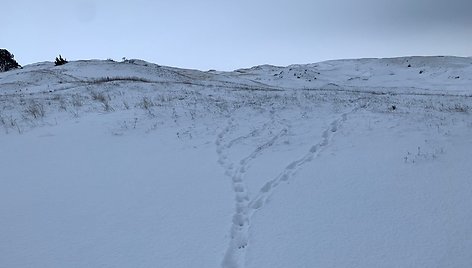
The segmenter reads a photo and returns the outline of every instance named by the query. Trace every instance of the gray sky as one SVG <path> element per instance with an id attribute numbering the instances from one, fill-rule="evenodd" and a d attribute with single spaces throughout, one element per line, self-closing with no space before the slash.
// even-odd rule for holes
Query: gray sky
<path id="1" fill-rule="evenodd" d="M 270 0 L 165 0 L 161 1 L 143 0 L 7 0 L 1 3 L 3 24 L 0 34 L 0 48 L 7 48 L 22 65 L 43 61 L 52 61 L 60 53 L 69 60 L 88 59 L 106 59 L 137 58 L 160 64 L 185 68 L 229 70 L 263 64 L 286 65 L 294 63 L 311 63 L 329 59 L 418 55 L 443 55 L 472 56 L 472 0 L 288 0 L 284 1 Z"/>

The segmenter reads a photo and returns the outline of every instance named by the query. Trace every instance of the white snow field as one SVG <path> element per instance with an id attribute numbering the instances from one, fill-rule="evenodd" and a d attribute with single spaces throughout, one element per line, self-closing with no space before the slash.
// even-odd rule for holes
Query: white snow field
<path id="1" fill-rule="evenodd" d="M 44 62 L 0 74 L 0 267 L 231 267 L 235 268 L 316 267 L 472 267 L 472 58 L 438 57 L 406 57 L 390 59 L 342 60 L 284 67 L 262 66 L 228 72 L 187 70 L 161 66 L 138 60 L 119 61 L 74 61 L 60 67 Z"/>

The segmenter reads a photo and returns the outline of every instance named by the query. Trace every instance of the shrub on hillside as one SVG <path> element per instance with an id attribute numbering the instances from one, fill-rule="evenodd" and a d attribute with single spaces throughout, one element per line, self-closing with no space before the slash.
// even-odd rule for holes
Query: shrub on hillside
<path id="1" fill-rule="evenodd" d="M 55 61 L 55 65 L 58 66 L 63 65 L 67 63 L 68 63 L 68 61 L 60 55 L 58 56 L 60 57 L 56 57 Z"/>
<path id="2" fill-rule="evenodd" d="M 4 49 L 0 49 L 0 72 L 3 72 L 18 68 L 22 67 L 14 60 L 14 55 L 9 52 L 8 50 Z"/>

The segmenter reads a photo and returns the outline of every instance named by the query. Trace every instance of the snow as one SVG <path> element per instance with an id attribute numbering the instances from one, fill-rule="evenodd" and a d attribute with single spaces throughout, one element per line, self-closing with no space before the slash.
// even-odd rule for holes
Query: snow
<path id="1" fill-rule="evenodd" d="M 119 62 L 94 60 L 73 62 L 60 66 L 45 62 L 0 74 L 0 263 L 0 267 L 307 267 L 472 267 L 472 187 L 470 162 L 472 149 L 472 59 L 452 57 L 406 57 L 390 59 L 337 60 L 313 64 L 282 67 L 264 65 L 230 72 L 187 70 L 157 65 L 138 60 Z"/>
<path id="2" fill-rule="evenodd" d="M 17 267 L 45 266 L 49 267 L 74 266 L 78 267 L 97 266 L 147 266 L 152 263 L 170 267 L 188 267 L 194 265 L 201 267 L 218 266 L 218 260 L 214 258 L 224 246 L 218 235 L 226 232 L 225 214 L 231 207 L 231 200 L 226 200 L 225 196 L 230 194 L 225 181 L 214 179 L 219 177 L 219 171 L 199 155 L 212 155 L 214 149 L 206 145 L 199 148 L 182 148 L 171 133 L 156 133 L 145 135 L 116 137 L 108 134 L 100 128 L 101 122 L 89 116 L 77 123 L 71 122 L 26 133 L 19 139 L 9 135 L 2 142 L 2 166 L 7 168 L 6 176 L 2 176 L 2 215 L 9 215 L 2 219 L 2 266 Z M 202 233 L 208 245 L 202 245 Z"/>

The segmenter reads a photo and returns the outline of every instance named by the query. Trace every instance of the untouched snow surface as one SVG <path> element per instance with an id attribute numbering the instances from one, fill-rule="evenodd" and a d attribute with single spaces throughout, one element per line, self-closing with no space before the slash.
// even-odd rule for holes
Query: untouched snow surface
<path id="1" fill-rule="evenodd" d="M 285 67 L 261 66 L 229 72 L 186 70 L 162 66 L 136 60 L 119 63 L 110 61 L 78 61 L 59 66 L 44 62 L 0 75 L 0 267 L 275 267 L 472 267 L 472 59 L 449 57 L 408 57 L 410 58 L 343 60 Z"/>

